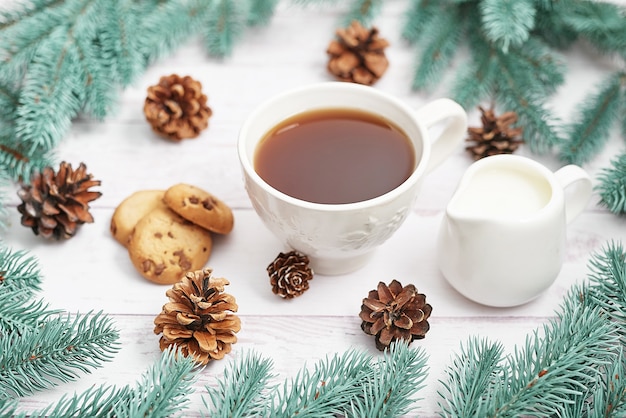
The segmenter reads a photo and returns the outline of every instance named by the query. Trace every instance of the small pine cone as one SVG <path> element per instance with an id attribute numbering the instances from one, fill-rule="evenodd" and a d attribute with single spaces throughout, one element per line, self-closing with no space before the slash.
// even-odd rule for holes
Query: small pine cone
<path id="1" fill-rule="evenodd" d="M 180 281 L 172 286 L 166 293 L 170 302 L 164 305 L 162 311 L 154 320 L 154 334 L 162 334 L 160 341 L 160 347 L 162 351 L 171 345 L 175 344 L 185 357 L 191 355 L 198 364 L 206 365 L 209 361 L 222 359 L 225 355 L 231 351 L 231 347 L 237 340 L 235 335 L 240 329 L 240 318 L 233 313 L 239 308 L 233 296 L 224 292 L 224 287 L 229 284 L 228 279 L 212 277 L 212 271 L 209 267 L 205 269 L 187 273 Z"/>
<path id="2" fill-rule="evenodd" d="M 309 281 L 313 279 L 313 273 L 309 266 L 309 261 L 308 257 L 295 251 L 285 253 L 280 253 L 272 263 L 267 268 L 273 293 L 278 295 L 286 299 L 290 299 L 299 296 L 309 289 Z"/>
<path id="3" fill-rule="evenodd" d="M 101 185 L 100 181 L 92 179 L 92 175 L 87 173 L 85 164 L 81 163 L 77 170 L 73 170 L 70 163 L 61 162 L 59 170 L 55 175 L 54 169 L 50 167 L 44 168 L 41 173 L 34 173 L 30 184 L 20 184 L 21 188 L 17 193 L 22 202 L 17 208 L 22 215 L 21 220 L 22 225 L 31 228 L 35 235 L 58 240 L 71 238 L 76 232 L 79 226 L 85 223 L 93 223 L 94 219 L 89 211 L 89 203 L 101 196 L 101 192 L 89 191 L 91 187 Z"/>
<path id="4" fill-rule="evenodd" d="M 430 327 L 427 320 L 430 316 L 432 311 L 431 305 L 426 303 L 426 296 L 417 292 L 415 286 L 411 284 L 403 287 L 397 280 L 393 280 L 388 286 L 384 282 L 379 282 L 377 289 L 369 292 L 368 297 L 363 299 L 361 311 L 359 316 L 362 320 L 361 328 L 366 334 L 375 336 L 376 347 L 383 352 L 393 341 L 404 340 L 409 343 L 416 339 L 424 338 Z"/>
<path id="5" fill-rule="evenodd" d="M 340 80 L 367 85 L 372 85 L 382 77 L 389 65 L 384 50 L 389 44 L 387 40 L 380 38 L 376 28 L 366 29 L 356 20 L 347 28 L 341 28 L 336 31 L 337 39 L 332 41 L 327 48 L 327 53 L 330 57 L 327 69 Z"/>
<path id="6" fill-rule="evenodd" d="M 202 87 L 201 83 L 188 76 L 183 77 L 173 74 L 161 77 L 159 83 L 148 88 L 147 97 L 144 104 L 144 114 L 155 132 L 174 141 L 180 141 L 187 138 L 196 138 L 200 132 L 208 127 L 208 121 L 213 111 L 207 106 L 207 96 L 202 93 Z"/>
<path id="7" fill-rule="evenodd" d="M 473 155 L 475 161 L 488 156 L 502 154 L 511 154 L 518 149 L 520 145 L 525 141 L 519 137 L 523 132 L 523 128 L 520 127 L 514 128 L 510 126 L 517 122 L 517 114 L 512 111 L 506 112 L 499 116 L 496 116 L 493 109 L 486 110 L 480 106 L 482 127 L 469 127 L 467 141 L 475 143 L 465 148 Z"/>

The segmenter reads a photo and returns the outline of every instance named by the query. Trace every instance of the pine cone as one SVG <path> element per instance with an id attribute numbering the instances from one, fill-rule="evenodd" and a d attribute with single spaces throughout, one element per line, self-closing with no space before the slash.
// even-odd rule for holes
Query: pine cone
<path id="1" fill-rule="evenodd" d="M 86 165 L 82 162 L 76 171 L 72 169 L 71 164 L 61 162 L 59 170 L 56 175 L 52 167 L 45 167 L 42 172 L 33 174 L 30 185 L 20 184 L 21 188 L 17 193 L 22 202 L 17 208 L 22 215 L 21 224 L 32 229 L 35 235 L 40 235 L 45 238 L 53 238 L 58 240 L 71 238 L 76 232 L 79 226 L 85 223 L 93 223 L 94 219 L 90 213 L 88 203 L 100 197 L 102 193 L 87 190 L 93 186 L 99 186 L 102 182 L 92 179 L 92 175 L 86 173 Z"/>
<path id="2" fill-rule="evenodd" d="M 191 355 L 199 363 L 205 365 L 211 360 L 219 360 L 231 351 L 231 347 L 237 340 L 235 335 L 240 329 L 240 318 L 231 312 L 237 312 L 238 307 L 233 296 L 224 292 L 224 287 L 229 284 L 228 279 L 212 277 L 212 271 L 209 267 L 205 269 L 187 273 L 182 279 L 166 292 L 170 302 L 164 305 L 162 311 L 154 320 L 154 334 L 162 334 L 160 341 L 160 347 L 162 351 L 172 344 L 176 345 L 185 357 Z"/>
<path id="3" fill-rule="evenodd" d="M 207 96 L 202 93 L 202 84 L 188 76 L 183 77 L 173 74 L 161 77 L 159 83 L 148 88 L 148 92 L 144 107 L 144 114 L 155 132 L 177 142 L 187 138 L 196 138 L 208 125 L 208 120 L 213 113 L 207 105 Z"/>
<path id="4" fill-rule="evenodd" d="M 480 106 L 482 127 L 468 127 L 469 136 L 467 142 L 474 142 L 475 144 L 466 147 L 476 160 L 492 155 L 505 154 L 510 154 L 517 150 L 524 141 L 518 137 L 523 133 L 523 127 L 514 128 L 509 125 L 517 123 L 517 114 L 512 111 L 506 112 L 497 118 L 493 109 L 486 110 Z"/>
<path id="5" fill-rule="evenodd" d="M 432 309 L 431 305 L 427 304 L 425 295 L 419 293 L 413 284 L 403 287 L 398 281 L 394 280 L 387 286 L 384 282 L 379 282 L 377 289 L 369 292 L 368 297 L 364 299 L 359 316 L 362 320 L 361 328 L 367 334 L 375 336 L 376 347 L 383 352 L 391 343 L 403 339 L 409 343 L 416 339 L 423 339 L 430 327 L 427 320 L 430 316 Z"/>
<path id="6" fill-rule="evenodd" d="M 384 39 L 379 37 L 377 28 L 366 29 L 357 21 L 353 21 L 351 25 L 345 29 L 341 28 L 336 31 L 337 39 L 332 41 L 327 49 L 327 53 L 330 57 L 328 64 L 328 70 L 340 80 L 367 85 L 372 85 L 383 75 L 389 64 L 383 50 L 390 44 Z"/>
<path id="7" fill-rule="evenodd" d="M 295 251 L 285 253 L 280 253 L 272 263 L 267 268 L 273 293 L 278 295 L 284 298 L 289 299 L 299 296 L 309 289 L 309 281 L 313 279 L 313 273 L 308 265 L 309 261 L 308 257 Z"/>

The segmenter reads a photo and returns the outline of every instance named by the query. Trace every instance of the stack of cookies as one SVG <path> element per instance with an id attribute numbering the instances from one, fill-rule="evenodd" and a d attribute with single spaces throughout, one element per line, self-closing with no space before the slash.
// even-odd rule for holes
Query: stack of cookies
<path id="1" fill-rule="evenodd" d="M 110 230 L 114 238 L 127 248 L 131 261 L 139 273 L 145 278 L 158 284 L 172 284 L 178 282 L 185 272 L 199 270 L 205 266 L 210 256 L 212 248 L 212 233 L 227 234 L 233 229 L 234 221 L 232 210 L 215 196 L 195 186 L 181 183 L 164 190 L 142 190 L 134 193 L 123 200 L 115 210 L 111 220 Z"/>

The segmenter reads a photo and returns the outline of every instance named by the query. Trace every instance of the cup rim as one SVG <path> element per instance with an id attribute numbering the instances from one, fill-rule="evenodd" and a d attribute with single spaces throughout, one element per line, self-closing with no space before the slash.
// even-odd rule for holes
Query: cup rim
<path id="1" fill-rule="evenodd" d="M 430 142 L 425 127 L 415 116 L 416 109 L 412 108 L 400 100 L 389 94 L 385 93 L 370 86 L 338 81 L 326 81 L 289 89 L 273 96 L 259 104 L 247 117 L 241 127 L 238 136 L 237 147 L 240 163 L 247 176 L 269 194 L 280 200 L 295 206 L 322 211 L 343 211 L 373 207 L 393 200 L 405 193 L 418 182 L 425 172 L 430 152 Z M 421 156 L 416 155 L 415 167 L 407 179 L 395 188 L 381 195 L 369 199 L 356 202 L 335 204 L 317 203 L 296 198 L 277 190 L 260 177 L 254 168 L 252 160 L 248 154 L 246 144 L 247 131 L 254 120 L 258 119 L 258 115 L 273 104 L 294 95 L 304 94 L 310 91 L 320 89 L 331 89 L 335 91 L 360 91 L 364 94 L 372 95 L 391 104 L 410 117 L 423 139 Z M 328 107 L 333 107 L 330 103 Z"/>

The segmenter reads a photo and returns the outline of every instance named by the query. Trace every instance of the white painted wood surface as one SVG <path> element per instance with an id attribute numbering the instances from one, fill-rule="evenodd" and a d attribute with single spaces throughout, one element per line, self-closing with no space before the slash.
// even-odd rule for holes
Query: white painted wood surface
<path id="1" fill-rule="evenodd" d="M 439 380 L 459 346 L 473 335 L 502 341 L 508 349 L 524 341 L 527 334 L 552 316 L 570 285 L 587 277 L 589 254 L 600 250 L 610 239 L 626 242 L 626 218 L 614 216 L 598 205 L 596 194 L 584 213 L 568 227 L 567 256 L 561 273 L 551 289 L 534 301 L 520 307 L 499 309 L 476 305 L 455 292 L 439 273 L 435 264 L 435 239 L 443 211 L 463 172 L 473 162 L 462 147 L 427 178 L 410 218 L 361 271 L 338 277 L 315 276 L 310 291 L 295 300 L 285 301 L 272 294 L 265 268 L 283 248 L 261 223 L 245 194 L 236 151 L 237 132 L 245 117 L 263 100 L 287 89 L 333 78 L 326 72 L 326 49 L 339 23 L 341 7 L 300 7 L 284 1 L 268 27 L 248 30 L 229 58 L 219 60 L 208 57 L 197 39 L 191 39 L 170 56 L 153 65 L 134 86 L 121 93 L 118 111 L 104 122 L 78 119 L 58 150 L 58 158 L 76 165 L 83 161 L 95 178 L 102 180 L 102 197 L 91 205 L 95 223 L 84 226 L 74 238 L 66 242 L 47 242 L 20 225 L 17 196 L 11 194 L 10 227 L 4 238 L 9 247 L 29 250 L 39 261 L 44 277 L 42 297 L 53 307 L 71 312 L 103 311 L 113 318 L 121 334 L 122 348 L 111 362 L 77 380 L 20 400 L 21 409 L 28 411 L 39 409 L 61 398 L 99 384 L 132 385 L 159 356 L 158 336 L 153 333 L 153 320 L 166 301 L 165 292 L 170 286 L 158 286 L 143 279 L 134 271 L 125 249 L 109 235 L 109 221 L 116 205 L 132 192 L 143 189 L 163 189 L 182 181 L 202 187 L 224 200 L 235 212 L 236 227 L 230 236 L 216 238 L 209 266 L 232 283 L 226 290 L 237 298 L 243 325 L 232 353 L 223 361 L 210 364 L 200 376 L 186 416 L 200 416 L 205 385 L 214 385 L 225 364 L 251 348 L 273 359 L 280 380 L 294 376 L 300 368 L 326 356 L 356 347 L 376 354 L 373 338 L 362 333 L 358 316 L 362 298 L 381 281 L 396 279 L 405 284 L 414 283 L 433 307 L 430 330 L 425 339 L 412 343 L 425 349 L 429 356 L 429 377 L 411 416 L 437 416 Z M 200 79 L 214 113 L 208 129 L 197 139 L 174 143 L 153 135 L 141 111 L 147 87 L 172 72 Z M 375 87 L 397 96 L 416 108 L 429 101 L 445 95 L 445 86 L 428 93 L 410 90 L 415 52 L 399 36 L 408 0 L 387 1 L 375 24 L 391 43 L 387 51 L 391 67 Z M 572 117 L 574 106 L 614 65 L 582 44 L 566 55 L 570 67 L 566 85 L 559 89 L 552 102 L 555 113 L 567 121 Z M 625 144 L 615 128 L 605 150 L 584 168 L 594 177 Z M 556 170 L 562 165 L 554 156 L 534 156 L 525 146 L 518 154 L 529 156 Z M 470 126 L 479 124 L 478 110 L 469 108 Z M 462 59 L 456 60 L 455 68 L 465 65 Z"/>

